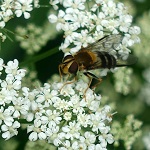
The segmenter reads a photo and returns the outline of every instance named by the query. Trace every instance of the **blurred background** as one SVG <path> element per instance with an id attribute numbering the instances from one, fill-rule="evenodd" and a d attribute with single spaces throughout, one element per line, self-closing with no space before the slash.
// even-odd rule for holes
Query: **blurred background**
<path id="1" fill-rule="evenodd" d="M 129 12 L 134 18 L 133 24 L 139 26 L 141 29 L 140 40 L 141 38 L 141 43 L 135 45 L 132 49 L 133 54 L 138 58 L 138 62 L 134 65 L 130 67 L 118 69 L 115 74 L 110 73 L 105 77 L 103 78 L 103 82 L 96 88 L 96 92 L 106 96 L 104 99 L 105 103 L 110 105 L 118 112 L 112 119 L 116 121 L 115 123 L 119 122 L 124 130 L 124 134 L 126 134 L 125 129 L 125 124 L 128 120 L 127 116 L 142 122 L 142 125 L 139 133 L 139 137 L 134 141 L 133 139 L 132 150 L 150 150 L 150 61 L 149 63 L 150 57 L 150 4 L 149 0 L 121 0 L 128 8 Z M 51 10 L 47 5 L 47 1 L 41 1 L 41 5 L 44 6 L 31 12 L 31 18 L 27 20 L 23 18 L 15 18 L 7 23 L 6 28 L 15 33 L 15 34 L 8 33 L 10 39 L 7 39 L 3 44 L 1 41 L 1 46 L 0 55 L 5 61 L 5 63 L 10 60 L 17 59 L 19 60 L 21 68 L 25 68 L 31 72 L 27 74 L 29 84 L 31 81 L 36 83 L 37 81 L 41 84 L 48 81 L 55 81 L 59 79 L 58 72 L 58 65 L 62 62 L 63 54 L 58 48 L 63 40 L 63 33 L 58 33 L 55 28 L 55 25 L 49 23 L 47 18 Z M 19 134 L 15 137 L 8 141 L 4 141 L 4 139 L 0 139 L 0 150 L 21 150 L 25 149 L 27 150 L 36 148 L 34 144 L 30 144 L 26 145 L 28 140 L 28 136 L 25 129 L 20 129 Z M 118 137 L 118 143 L 119 141 L 118 147 L 110 146 L 109 145 L 108 149 L 122 150 L 127 149 L 125 145 L 125 139 Z M 38 148 L 50 150 L 50 147 L 47 145 L 43 145 L 39 143 Z M 18 36 L 20 35 L 27 35 L 26 40 L 24 40 L 25 38 Z M 32 87 L 33 85 L 28 84 L 26 80 L 26 84 Z M 136 133 L 136 129 L 132 134 Z M 132 123 L 131 126 L 135 126 Z"/>

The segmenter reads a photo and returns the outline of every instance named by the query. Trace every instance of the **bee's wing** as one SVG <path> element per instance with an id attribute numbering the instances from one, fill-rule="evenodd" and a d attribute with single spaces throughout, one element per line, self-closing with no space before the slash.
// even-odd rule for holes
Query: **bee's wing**
<path id="1" fill-rule="evenodd" d="M 135 64 L 137 61 L 138 60 L 137 57 L 131 54 L 129 54 L 128 58 L 126 60 L 122 60 L 122 59 L 118 57 L 116 64 L 116 67 L 129 66 Z"/>
<path id="2" fill-rule="evenodd" d="M 86 47 L 80 50 L 84 50 L 97 51 L 105 51 L 107 52 L 111 50 L 112 48 L 112 50 L 117 48 L 121 42 L 123 37 L 121 36 L 123 35 L 117 34 L 115 35 L 108 35 L 91 44 Z"/>

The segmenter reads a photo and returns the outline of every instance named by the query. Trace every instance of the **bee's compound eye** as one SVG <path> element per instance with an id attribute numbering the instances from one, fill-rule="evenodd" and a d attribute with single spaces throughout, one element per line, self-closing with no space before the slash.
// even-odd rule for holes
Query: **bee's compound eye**
<path id="1" fill-rule="evenodd" d="M 72 55 L 68 55 L 63 58 L 63 62 L 67 60 L 69 60 L 73 59 L 73 56 Z"/>
<path id="2" fill-rule="evenodd" d="M 75 61 L 70 65 L 69 70 L 69 72 L 73 74 L 76 74 L 78 70 L 78 65 Z"/>

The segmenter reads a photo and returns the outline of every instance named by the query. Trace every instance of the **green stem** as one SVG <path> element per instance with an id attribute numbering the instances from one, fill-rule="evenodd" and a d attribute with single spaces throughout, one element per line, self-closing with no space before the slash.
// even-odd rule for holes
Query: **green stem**
<path id="1" fill-rule="evenodd" d="M 2 31 L 0 32 L 4 33 L 7 38 L 12 42 L 13 42 L 13 40 L 8 34 L 8 32 L 12 34 L 15 34 L 13 32 L 5 28 L 1 29 Z"/>
<path id="2" fill-rule="evenodd" d="M 20 66 L 25 66 L 31 63 L 34 63 L 39 61 L 52 55 L 58 52 L 59 52 L 58 49 L 58 47 L 56 47 L 52 49 L 43 53 L 36 56 L 34 56 L 28 59 L 21 63 L 20 62 Z"/>

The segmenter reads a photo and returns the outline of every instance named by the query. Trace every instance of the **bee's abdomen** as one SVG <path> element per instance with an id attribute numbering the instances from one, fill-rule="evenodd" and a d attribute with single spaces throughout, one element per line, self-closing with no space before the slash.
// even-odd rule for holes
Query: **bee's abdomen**
<path id="1" fill-rule="evenodd" d="M 101 51 L 97 52 L 98 56 L 101 60 L 101 67 L 104 68 L 108 68 L 109 69 L 117 67 L 116 66 L 116 60 L 114 56 L 106 52 L 99 52 Z"/>

